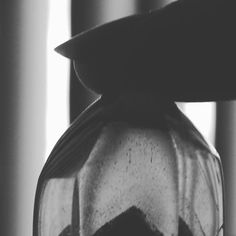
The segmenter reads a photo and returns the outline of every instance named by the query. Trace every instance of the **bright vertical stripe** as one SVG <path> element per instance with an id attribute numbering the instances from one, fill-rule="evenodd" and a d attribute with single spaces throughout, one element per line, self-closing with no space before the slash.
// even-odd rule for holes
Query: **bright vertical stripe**
<path id="1" fill-rule="evenodd" d="M 207 140 L 213 144 L 214 144 L 215 138 L 215 128 L 216 118 L 215 120 L 216 112 L 216 106 L 215 102 L 197 102 L 193 103 L 185 103 L 180 106 L 183 111 L 196 127 L 203 135 Z"/>
<path id="2" fill-rule="evenodd" d="M 66 0 L 50 0 L 49 5 L 49 27 L 48 31 L 47 52 L 47 68 L 47 97 L 46 130 L 46 156 L 47 158 L 56 142 L 66 129 L 69 123 L 69 103 L 69 60 L 68 60 L 55 52 L 54 48 L 70 38 L 70 1 Z"/>

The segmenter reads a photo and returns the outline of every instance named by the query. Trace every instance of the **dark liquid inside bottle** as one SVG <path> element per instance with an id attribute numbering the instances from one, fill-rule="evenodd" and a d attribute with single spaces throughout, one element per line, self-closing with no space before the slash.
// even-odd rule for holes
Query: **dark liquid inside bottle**
<path id="1" fill-rule="evenodd" d="M 139 209 L 135 207 L 131 207 L 126 211 L 121 214 L 100 228 L 93 236 L 129 236 L 133 235 L 138 236 L 164 236 L 164 234 L 158 230 L 155 226 L 151 225 L 147 222 L 145 214 Z M 193 236 L 193 235 L 190 230 L 186 223 L 180 218 L 179 217 L 179 222 L 178 235 L 181 236 Z"/>
<path id="2" fill-rule="evenodd" d="M 145 214 L 139 209 L 135 207 L 132 207 L 127 210 L 110 221 L 97 230 L 93 236 L 164 236 L 164 234 L 158 230 L 155 226 L 147 222 Z M 185 223 L 181 217 L 179 219 L 178 236 L 193 236 L 193 235 L 186 223 Z M 79 236 L 79 234 L 74 235 L 71 231 L 71 226 L 67 226 L 59 236 Z"/>
<path id="3" fill-rule="evenodd" d="M 95 236 L 126 236 L 130 235 L 141 236 L 163 236 L 163 235 L 160 231 L 149 224 L 148 223 L 145 218 L 146 218 L 142 211 L 135 207 L 132 207 L 127 210 L 100 228 L 94 235 Z"/>

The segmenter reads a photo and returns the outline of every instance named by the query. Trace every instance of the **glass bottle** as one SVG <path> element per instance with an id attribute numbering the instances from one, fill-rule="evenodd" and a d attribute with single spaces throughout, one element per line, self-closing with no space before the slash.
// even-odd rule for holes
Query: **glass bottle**
<path id="1" fill-rule="evenodd" d="M 138 236 L 223 236 L 223 174 L 219 156 L 213 147 L 207 143 L 200 133 L 178 108 L 173 101 L 198 101 L 231 99 L 235 91 L 229 93 L 230 83 L 225 83 L 221 72 L 226 70 L 217 64 L 225 57 L 214 56 L 219 44 L 211 44 L 216 40 L 214 32 L 218 35 L 218 25 L 212 29 L 217 31 L 209 31 L 209 25 L 221 18 L 221 0 L 212 7 L 211 2 L 204 4 L 198 1 L 177 1 L 176 2 L 156 12 L 128 17 L 88 31 L 76 36 L 61 46 L 59 52 L 73 60 L 77 74 L 86 86 L 103 95 L 80 115 L 57 143 L 48 159 L 40 176 L 36 193 L 33 236 L 129 236 L 133 235 Z M 211 85 L 219 82 L 217 87 Z M 223 87 L 222 91 L 217 89 Z"/>
<path id="2" fill-rule="evenodd" d="M 103 97 L 88 108 L 73 124 L 56 145 L 45 166 L 40 177 L 37 191 L 34 224 L 34 236 L 69 236 L 130 235 L 201 236 L 208 236 L 223 235 L 223 204 L 222 171 L 219 157 L 213 147 L 208 144 L 193 125 L 177 107 L 174 102 L 161 100 L 158 94 L 144 92 L 128 91 L 113 97 Z"/>

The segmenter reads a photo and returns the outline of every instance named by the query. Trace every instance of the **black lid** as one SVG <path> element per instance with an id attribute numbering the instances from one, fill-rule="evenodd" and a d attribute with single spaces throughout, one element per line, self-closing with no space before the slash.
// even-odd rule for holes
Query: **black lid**
<path id="1" fill-rule="evenodd" d="M 234 33 L 236 21 L 235 12 L 235 0 L 180 0 L 166 6 L 162 9 L 143 14 L 131 16 L 102 25 L 79 34 L 55 49 L 58 53 L 74 60 L 76 70 L 79 77 L 86 86 L 99 93 L 103 94 L 116 92 L 120 90 L 127 89 L 155 91 L 166 99 L 178 101 L 203 101 L 236 99 L 236 89 L 234 81 L 236 79 L 235 50 L 236 37 Z"/>

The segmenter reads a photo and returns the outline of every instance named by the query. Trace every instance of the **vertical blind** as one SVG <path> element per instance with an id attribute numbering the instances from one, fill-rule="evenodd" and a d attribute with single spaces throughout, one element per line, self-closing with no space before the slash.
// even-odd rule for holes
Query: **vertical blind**
<path id="1" fill-rule="evenodd" d="M 46 0 L 37 1 L 33 0 L 19 0 L 15 1 L 1 0 L 0 3 L 0 28 L 1 32 L 0 37 L 1 57 L 0 70 L 1 83 L 0 102 L 1 116 L 0 129 L 0 183 L 1 187 L 0 200 L 0 235 L 15 236 L 28 236 L 32 235 L 33 210 L 35 190 L 38 176 L 43 165 L 45 146 L 45 117 L 46 95 L 46 45 L 47 23 L 47 14 L 48 8 Z"/>

